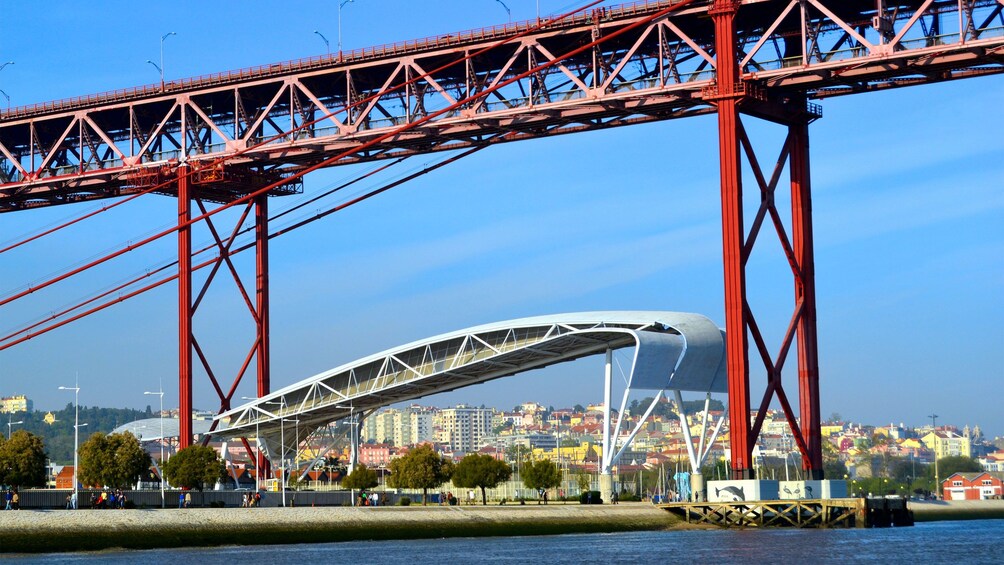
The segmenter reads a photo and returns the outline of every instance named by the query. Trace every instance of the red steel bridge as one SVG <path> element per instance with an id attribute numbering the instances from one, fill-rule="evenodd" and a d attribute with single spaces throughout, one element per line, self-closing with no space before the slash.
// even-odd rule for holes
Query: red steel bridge
<path id="1" fill-rule="evenodd" d="M 809 475 L 822 477 L 808 125 L 822 115 L 817 99 L 1004 72 L 1004 0 L 651 0 L 600 9 L 597 1 L 565 14 L 523 22 L 22 107 L 0 111 L 0 211 L 9 212 L 90 200 L 160 194 L 178 199 L 178 226 L 151 238 L 170 234 L 178 240 L 178 269 L 160 283 L 178 279 L 181 445 L 190 444 L 193 364 L 197 356 L 219 395 L 221 412 L 229 408 L 238 383 L 254 366 L 259 397 L 269 392 L 268 197 L 302 191 L 301 176 L 318 168 L 452 150 L 474 151 L 492 144 L 713 113 L 718 116 L 731 441 L 733 478 L 752 478 L 752 449 L 766 409 L 775 398 L 786 414 Z M 206 360 L 191 323 L 208 285 L 219 271 L 230 271 L 253 318 L 255 339 L 228 389 Z M 790 264 L 795 297 L 789 324 L 779 350 L 769 351 L 746 299 L 745 260 L 771 225 Z M 787 131 L 774 169 L 760 166 L 743 122 L 763 119 Z M 254 219 L 255 280 L 248 290 L 229 259 L 239 227 L 249 216 Z M 193 265 L 191 230 L 196 222 L 206 222 L 216 239 L 215 258 Z M 798 416 L 781 381 L 781 371 L 792 348 L 798 363 Z M 146 239 L 0 301 L 0 306 L 146 243 Z M 3 338 L 0 348 L 7 348 L 105 306 L 91 306 L 65 320 Z M 782 218 L 773 201 L 784 167 L 790 173 L 791 219 Z M 213 225 L 213 215 L 232 206 L 244 210 L 229 238 Z M 752 225 L 743 225 L 743 180 L 761 195 Z M 749 376 L 750 345 L 766 369 L 767 380 L 754 397 Z M 212 269 L 204 287 L 196 294 L 191 273 L 202 266 Z"/>

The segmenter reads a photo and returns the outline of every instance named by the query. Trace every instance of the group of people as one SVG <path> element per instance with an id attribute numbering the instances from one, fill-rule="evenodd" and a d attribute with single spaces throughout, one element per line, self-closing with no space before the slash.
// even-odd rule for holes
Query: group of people
<path id="1" fill-rule="evenodd" d="M 260 506 L 261 502 L 261 496 L 260 492 L 256 492 L 252 493 L 249 492 L 242 495 L 242 502 L 241 506 L 244 508 L 249 508 L 256 507 Z"/>
<path id="2" fill-rule="evenodd" d="M 91 492 L 90 499 L 90 508 L 95 509 L 125 509 L 127 501 L 127 497 L 121 489 L 110 492 L 104 490 L 99 494 Z M 67 509 L 72 509 L 74 502 L 71 494 L 66 497 Z"/>
<path id="3" fill-rule="evenodd" d="M 19 503 L 20 497 L 17 488 L 8 488 L 4 496 L 5 504 L 5 510 L 19 510 Z"/>
<path id="4" fill-rule="evenodd" d="M 441 492 L 439 495 L 439 505 L 445 505 L 450 506 L 459 505 L 463 502 L 459 497 L 455 497 L 451 492 Z M 467 490 L 467 505 L 476 505 L 476 492 L 473 490 Z"/>
<path id="5" fill-rule="evenodd" d="M 190 491 L 187 491 L 179 493 L 179 508 L 190 508 L 192 500 L 191 493 Z"/>
<path id="6" fill-rule="evenodd" d="M 365 491 L 361 491 L 356 503 L 360 506 L 379 506 L 379 494 L 375 492 L 371 493 L 366 493 Z"/>

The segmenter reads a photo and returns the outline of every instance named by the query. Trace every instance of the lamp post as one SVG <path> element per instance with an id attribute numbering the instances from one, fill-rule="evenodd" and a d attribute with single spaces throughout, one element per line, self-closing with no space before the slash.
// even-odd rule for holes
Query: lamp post
<path id="1" fill-rule="evenodd" d="M 338 55 L 340 60 L 342 56 L 342 52 L 341 11 L 346 4 L 354 2 L 354 0 L 342 0 L 338 6 L 338 15 L 337 19 L 338 25 Z"/>
<path id="2" fill-rule="evenodd" d="M 261 446 L 259 426 L 260 420 L 260 413 L 257 414 L 255 419 L 256 429 L 256 445 L 257 451 L 255 454 L 255 462 L 256 490 L 260 490 L 261 486 L 261 469 L 263 461 L 261 455 Z M 244 400 L 258 400 L 258 398 L 250 397 L 240 397 Z"/>
<path id="3" fill-rule="evenodd" d="M 145 62 L 155 67 L 159 74 L 160 78 L 160 85 L 162 92 L 164 88 L 164 74 L 161 66 L 149 59 Z"/>
<path id="4" fill-rule="evenodd" d="M 509 7 L 501 0 L 494 0 L 498 3 L 506 10 L 508 16 L 508 20 L 511 24 L 512 19 L 511 16 L 511 11 Z M 539 5 L 538 7 L 538 18 L 539 16 Z"/>
<path id="5" fill-rule="evenodd" d="M 165 34 L 161 37 L 160 46 L 160 66 L 158 67 L 161 73 L 161 90 L 165 89 L 164 88 L 164 43 L 167 38 L 171 36 L 178 35 L 173 31 Z"/>
<path id="6" fill-rule="evenodd" d="M 79 460 L 78 456 L 79 436 L 79 408 L 79 382 L 75 379 L 75 387 L 67 387 L 61 386 L 57 388 L 60 390 L 70 390 L 74 391 L 74 406 L 75 410 L 74 429 L 74 459 L 73 482 L 72 507 L 76 510 L 78 495 L 78 478 Z"/>
<path id="7" fill-rule="evenodd" d="M 286 451 L 284 443 L 284 423 L 288 421 L 293 422 L 297 425 L 297 431 L 299 419 L 292 419 L 280 418 L 281 437 L 280 442 L 282 445 L 282 502 L 284 508 L 286 505 L 287 471 L 286 461 L 287 463 Z"/>
<path id="8" fill-rule="evenodd" d="M 319 36 L 324 42 L 326 46 L 326 51 L 329 56 L 330 54 L 330 44 L 328 40 L 322 33 L 317 30 L 314 30 L 313 33 Z"/>
<path id="9" fill-rule="evenodd" d="M 12 417 L 12 413 L 10 413 L 9 418 L 9 420 L 7 424 L 8 430 L 7 439 L 10 439 L 10 437 L 12 433 L 11 428 L 15 425 L 23 424 L 24 422 L 23 421 L 19 421 L 15 422 L 11 421 Z"/>
<path id="10" fill-rule="evenodd" d="M 0 91 L 7 100 L 7 108 L 9 112 L 10 106 L 10 97 L 5 91 L 1 90 Z M 0 71 L 2 71 L 6 66 L 14 64 L 13 60 L 0 64 Z"/>
<path id="11" fill-rule="evenodd" d="M 162 382 L 160 391 L 154 392 L 150 391 L 144 392 L 144 395 L 155 395 L 159 396 L 160 402 L 160 442 L 160 461 L 158 469 L 159 470 L 162 502 L 162 509 L 166 508 L 165 487 L 165 480 L 163 472 L 164 458 L 164 430 L 163 407 L 163 397 Z"/>
<path id="12" fill-rule="evenodd" d="M 936 429 L 936 420 L 938 417 L 937 413 L 927 416 L 932 419 L 932 432 L 934 435 L 934 453 L 935 475 L 935 493 L 936 497 L 940 496 L 940 487 L 938 463 L 938 448 L 939 438 Z"/>
<path id="13" fill-rule="evenodd" d="M 282 486 L 282 504 L 285 508 L 285 464 L 284 427 L 283 423 L 286 421 L 283 417 L 282 411 L 285 407 L 285 398 L 283 397 L 276 401 L 266 401 L 262 404 L 271 405 L 276 405 L 280 408 L 278 414 L 280 421 L 280 457 L 282 458 L 281 467 L 282 478 L 281 482 Z"/>

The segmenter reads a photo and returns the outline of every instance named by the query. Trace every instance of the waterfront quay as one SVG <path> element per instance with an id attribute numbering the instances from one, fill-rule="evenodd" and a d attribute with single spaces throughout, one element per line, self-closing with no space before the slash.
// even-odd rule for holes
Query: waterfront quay
<path id="1" fill-rule="evenodd" d="M 93 550 L 116 548 L 138 549 L 207 546 L 337 542 L 341 541 L 527 535 L 655 530 L 686 526 L 667 512 L 647 503 L 604 505 L 463 506 L 453 507 L 428 506 L 390 507 L 206 508 L 135 510 L 28 510 L 0 512 L 0 553 L 28 553 Z"/>

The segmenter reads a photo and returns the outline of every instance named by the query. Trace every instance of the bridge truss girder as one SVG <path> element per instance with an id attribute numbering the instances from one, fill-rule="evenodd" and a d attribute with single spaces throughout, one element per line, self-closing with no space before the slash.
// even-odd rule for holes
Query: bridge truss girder
<path id="1" fill-rule="evenodd" d="M 235 173 L 289 174 L 343 151 L 351 152 L 334 165 L 681 117 L 714 111 L 708 88 L 714 82 L 718 56 L 707 4 L 695 3 L 649 21 L 680 0 L 598 10 L 535 30 L 535 23 L 515 24 L 493 34 L 469 32 L 411 43 L 347 56 L 309 59 L 170 83 L 162 89 L 149 87 L 0 111 L 0 212 L 142 192 L 148 172 L 189 163 L 193 171 L 225 165 Z M 1001 72 L 1004 67 L 1004 17 L 1000 0 L 905 0 L 888 9 L 885 1 L 790 0 L 738 2 L 744 16 L 736 23 L 737 55 L 742 83 L 774 93 L 816 98 Z M 478 95 L 588 42 L 614 37 L 546 69 L 540 69 L 483 97 Z M 397 135 L 351 154 L 372 139 L 400 129 Z M 445 108 L 451 109 L 414 129 L 406 126 Z M 236 196 L 221 189 L 215 198 L 223 202 Z"/>

